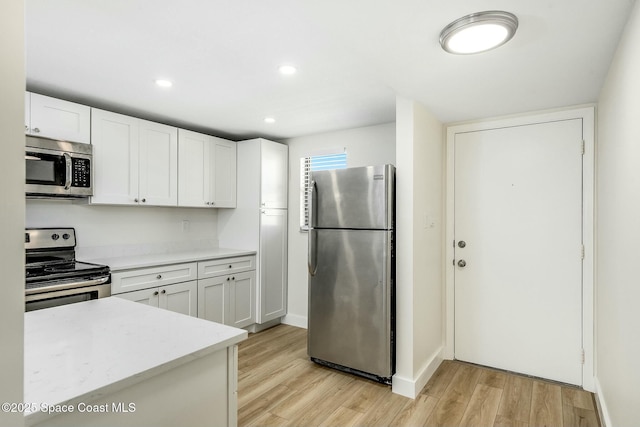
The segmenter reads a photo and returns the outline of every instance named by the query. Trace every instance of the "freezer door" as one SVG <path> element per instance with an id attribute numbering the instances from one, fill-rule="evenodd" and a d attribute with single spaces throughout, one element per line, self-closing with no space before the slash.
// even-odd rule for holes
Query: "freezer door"
<path id="1" fill-rule="evenodd" d="M 382 377 L 392 376 L 391 313 L 392 308 L 391 251 L 392 231 L 338 230 L 310 230 L 310 246 L 309 287 L 308 356 Z"/>
<path id="2" fill-rule="evenodd" d="M 364 167 L 312 172 L 311 176 L 312 186 L 311 219 L 311 227 L 320 228 L 384 229 L 393 229 L 395 167 L 390 165 Z"/>

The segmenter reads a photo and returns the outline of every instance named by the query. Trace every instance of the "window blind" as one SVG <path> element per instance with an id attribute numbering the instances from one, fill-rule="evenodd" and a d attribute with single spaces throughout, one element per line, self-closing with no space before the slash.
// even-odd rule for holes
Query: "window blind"
<path id="1" fill-rule="evenodd" d="M 312 156 L 300 158 L 300 173 L 301 177 L 300 184 L 300 226 L 301 230 L 308 230 L 309 224 L 309 206 L 310 182 L 311 172 L 316 171 L 338 169 L 343 169 L 347 167 L 347 154 L 345 152 L 333 154 Z"/>

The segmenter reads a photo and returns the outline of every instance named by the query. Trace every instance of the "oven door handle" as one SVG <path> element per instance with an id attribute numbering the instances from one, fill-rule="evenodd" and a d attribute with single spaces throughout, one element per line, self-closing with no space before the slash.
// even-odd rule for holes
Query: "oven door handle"
<path id="1" fill-rule="evenodd" d="M 72 289 L 76 288 L 92 286 L 104 284 L 110 280 L 110 276 L 106 276 L 98 278 L 87 280 L 83 280 L 76 282 L 65 282 L 57 284 L 53 284 L 49 286 L 37 288 L 26 289 L 26 295 L 40 294 L 54 291 Z"/>
<path id="2" fill-rule="evenodd" d="M 64 152 L 63 155 L 65 159 L 66 166 L 65 170 L 66 170 L 65 186 L 65 190 L 69 190 L 71 188 L 72 180 L 72 159 L 71 157 L 68 153 Z"/>

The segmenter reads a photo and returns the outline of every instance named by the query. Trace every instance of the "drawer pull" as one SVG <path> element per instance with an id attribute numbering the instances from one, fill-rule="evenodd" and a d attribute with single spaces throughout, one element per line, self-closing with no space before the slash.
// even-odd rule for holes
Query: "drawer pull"
<path id="1" fill-rule="evenodd" d="M 161 294 L 166 294 L 166 290 L 163 289 L 161 292 Z"/>
<path id="2" fill-rule="evenodd" d="M 235 277 L 232 277 L 232 280 L 235 280 Z"/>
<path id="3" fill-rule="evenodd" d="M 229 281 L 230 281 L 230 278 L 228 276 L 226 280 Z"/>
<path id="4" fill-rule="evenodd" d="M 157 291 L 156 291 L 152 294 L 155 296 L 156 296 L 160 293 Z"/>
<path id="5" fill-rule="evenodd" d="M 232 265 L 229 265 L 229 268 L 232 268 Z"/>
<path id="6" fill-rule="evenodd" d="M 161 278 L 162 280 L 162 275 L 160 274 L 159 273 L 156 277 L 156 279 L 160 280 Z"/>

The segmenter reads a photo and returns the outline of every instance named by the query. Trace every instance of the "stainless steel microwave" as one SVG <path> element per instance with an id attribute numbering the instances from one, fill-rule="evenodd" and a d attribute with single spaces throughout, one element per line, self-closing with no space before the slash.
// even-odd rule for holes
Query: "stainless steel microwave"
<path id="1" fill-rule="evenodd" d="M 25 189 L 27 197 L 87 197 L 92 195 L 92 148 L 90 144 L 63 141 L 39 137 L 26 136 L 25 164 L 26 180 L 26 185 Z"/>

